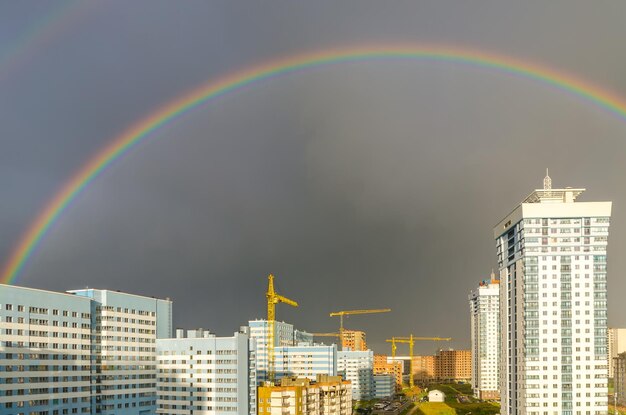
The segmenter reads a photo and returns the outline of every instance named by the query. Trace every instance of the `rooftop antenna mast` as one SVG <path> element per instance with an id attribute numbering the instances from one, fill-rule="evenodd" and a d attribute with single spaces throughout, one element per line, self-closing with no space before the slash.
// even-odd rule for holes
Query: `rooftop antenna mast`
<path id="1" fill-rule="evenodd" d="M 552 181 L 549 175 L 549 172 L 547 167 L 546 170 L 546 176 L 543 181 L 544 191 L 545 195 L 549 197 L 553 193 L 551 192 L 552 186 Z"/>
<path id="2" fill-rule="evenodd" d="M 552 188 L 552 181 L 549 175 L 549 171 L 547 167 L 546 170 L 546 176 L 543 181 L 544 189 L 545 190 L 551 190 Z"/>

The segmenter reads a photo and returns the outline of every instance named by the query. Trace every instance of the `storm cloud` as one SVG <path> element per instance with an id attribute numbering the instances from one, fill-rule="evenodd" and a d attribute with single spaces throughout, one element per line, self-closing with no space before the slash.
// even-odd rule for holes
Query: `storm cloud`
<path id="1" fill-rule="evenodd" d="M 278 307 L 278 317 L 308 331 L 334 331 L 339 325 L 327 313 L 341 309 L 390 307 L 393 313 L 348 318 L 346 327 L 367 330 L 368 340 L 377 352 L 386 352 L 385 337 L 409 335 L 453 337 L 452 347 L 469 347 L 468 293 L 496 266 L 492 227 L 541 182 L 549 166 L 554 187 L 587 187 L 580 201 L 610 200 L 614 201 L 609 250 L 609 326 L 625 326 L 626 311 L 617 298 L 626 289 L 624 256 L 626 121 L 555 87 L 500 72 L 451 63 L 375 60 L 321 67 L 262 81 L 210 102 L 165 126 L 106 170 L 58 219 L 16 283 L 55 291 L 91 286 L 173 299 L 176 326 L 205 328 L 226 336 L 248 320 L 265 316 L 266 275 L 275 273 L 278 292 L 300 302 L 300 308 Z M 56 191 L 95 153 L 134 122 L 170 100 L 208 80 L 274 58 L 333 47 L 379 43 L 447 44 L 510 56 L 574 74 L 619 96 L 626 96 L 626 56 L 624 51 L 626 4 L 617 2 L 599 5 L 580 1 L 527 2 L 361 1 L 224 2 L 111 1 L 87 8 L 56 28 L 42 32 L 49 38 L 16 43 L 27 30 L 65 6 L 71 12 L 79 3 L 42 6 L 30 1 L 0 5 L 0 63 L 9 68 L 0 79 L 0 236 L 0 257 L 7 258 L 23 231 Z M 28 57 L 18 66 L 7 53 L 19 46 Z M 417 350 L 432 353 L 433 345 L 423 344 Z"/>

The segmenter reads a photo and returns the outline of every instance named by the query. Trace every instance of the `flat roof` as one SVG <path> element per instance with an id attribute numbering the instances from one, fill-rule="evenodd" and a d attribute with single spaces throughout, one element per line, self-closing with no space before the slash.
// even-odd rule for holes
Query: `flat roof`
<path id="1" fill-rule="evenodd" d="M 17 289 L 24 290 L 39 292 L 59 295 L 68 296 L 74 298 L 79 298 L 91 301 L 91 299 L 87 297 L 78 296 L 68 291 L 55 291 L 35 288 L 20 286 L 8 284 L 0 284 L 0 288 L 5 287 Z"/>

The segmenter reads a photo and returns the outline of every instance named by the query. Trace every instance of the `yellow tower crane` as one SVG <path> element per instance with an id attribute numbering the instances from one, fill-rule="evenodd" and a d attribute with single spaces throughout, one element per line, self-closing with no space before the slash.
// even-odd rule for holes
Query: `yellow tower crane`
<path id="1" fill-rule="evenodd" d="M 267 300 L 267 323 L 268 331 L 267 336 L 268 376 L 268 380 L 272 382 L 274 381 L 275 373 L 275 356 L 274 352 L 275 342 L 275 306 L 279 303 L 284 303 L 293 307 L 298 307 L 298 303 L 294 301 L 276 293 L 274 287 L 274 277 L 271 273 L 268 277 L 268 289 L 266 294 Z"/>
<path id="2" fill-rule="evenodd" d="M 312 336 L 317 337 L 340 337 L 340 334 L 338 333 L 311 333 Z"/>
<path id="3" fill-rule="evenodd" d="M 396 343 L 408 343 L 409 345 L 410 366 L 409 373 L 409 384 L 410 388 L 414 388 L 413 370 L 414 342 L 426 340 L 427 341 L 448 341 L 452 340 L 451 338 L 429 337 L 416 337 L 411 334 L 409 337 L 393 337 L 389 339 L 385 341 L 391 343 L 392 353 L 392 358 L 395 358 L 396 350 L 397 348 Z"/>
<path id="4" fill-rule="evenodd" d="M 389 312 L 392 310 L 387 308 L 385 309 L 377 309 L 355 310 L 346 310 L 335 312 L 330 312 L 330 317 L 340 316 L 340 321 L 339 336 L 341 345 L 343 350 L 343 339 L 344 325 L 343 320 L 344 316 L 352 315 L 367 314 L 382 313 Z"/>

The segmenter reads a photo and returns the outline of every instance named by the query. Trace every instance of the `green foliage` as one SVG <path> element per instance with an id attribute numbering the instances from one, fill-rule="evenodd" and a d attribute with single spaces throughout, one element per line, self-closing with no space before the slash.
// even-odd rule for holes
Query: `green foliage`
<path id="1" fill-rule="evenodd" d="M 500 409 L 499 405 L 485 402 L 476 402 L 464 404 L 456 402 L 447 402 L 443 403 L 431 402 L 425 402 L 420 404 L 414 415 L 465 415 L 471 413 L 471 415 L 495 415 L 499 413 Z"/>

